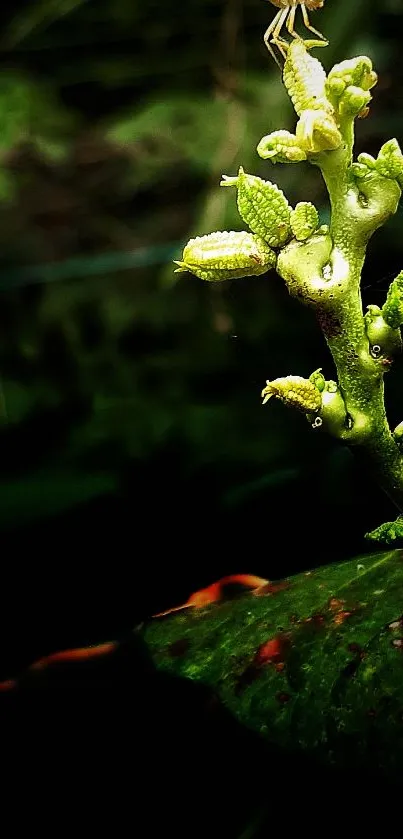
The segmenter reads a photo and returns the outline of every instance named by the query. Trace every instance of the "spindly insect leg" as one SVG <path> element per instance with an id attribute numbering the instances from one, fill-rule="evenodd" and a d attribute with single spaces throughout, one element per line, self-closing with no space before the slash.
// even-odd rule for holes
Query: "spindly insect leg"
<path id="1" fill-rule="evenodd" d="M 289 12 L 289 14 L 286 23 L 286 27 L 288 31 L 293 37 L 298 39 L 299 35 L 295 32 L 294 27 L 296 11 L 297 6 L 292 6 Z"/>
<path id="2" fill-rule="evenodd" d="M 290 9 L 286 8 L 278 12 L 264 34 L 264 41 L 270 53 L 279 67 L 282 69 L 279 61 L 271 45 L 270 41 L 276 43 L 281 29 Z"/>
<path id="3" fill-rule="evenodd" d="M 286 58 L 286 50 L 288 43 L 284 39 L 280 37 L 280 33 L 283 26 L 287 21 L 287 19 L 290 13 L 290 8 L 286 8 L 282 13 L 274 30 L 272 34 L 271 43 L 275 44 L 284 58 Z M 284 49 L 283 43 L 286 47 Z"/>
<path id="4" fill-rule="evenodd" d="M 319 36 L 322 40 L 327 42 L 325 36 L 311 25 L 309 19 L 308 12 L 304 3 L 301 3 L 301 9 L 304 23 L 306 28 L 310 31 Z"/>

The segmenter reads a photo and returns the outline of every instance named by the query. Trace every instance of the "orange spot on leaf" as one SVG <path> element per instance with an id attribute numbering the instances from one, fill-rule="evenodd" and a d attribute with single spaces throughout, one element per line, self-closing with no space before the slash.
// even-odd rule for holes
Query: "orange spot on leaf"
<path id="1" fill-rule="evenodd" d="M 269 584 L 267 580 L 254 575 L 244 574 L 236 574 L 226 576 L 206 587 L 191 594 L 187 601 L 183 604 L 153 615 L 154 618 L 158 617 L 162 617 L 187 608 L 202 608 L 213 603 L 225 599 L 225 588 L 235 585 L 238 585 L 247 589 L 251 589 L 255 592 L 261 588 Z"/>
<path id="2" fill-rule="evenodd" d="M 333 619 L 333 623 L 337 626 L 342 625 L 347 618 L 351 616 L 352 612 L 350 611 L 340 611 L 335 614 Z"/>
<path id="3" fill-rule="evenodd" d="M 254 665 L 259 667 L 267 664 L 284 665 L 286 655 L 290 645 L 289 638 L 285 635 L 279 634 L 270 639 L 260 646 L 256 654 L 254 661 Z"/>
<path id="4" fill-rule="evenodd" d="M 343 608 L 344 602 L 344 601 L 335 597 L 334 597 L 329 600 L 329 601 L 328 605 L 330 610 L 333 611 L 338 611 Z"/>
<path id="5" fill-rule="evenodd" d="M 237 683 L 235 691 L 237 695 L 258 678 L 261 670 L 268 665 L 272 665 L 277 672 L 282 672 L 285 667 L 285 661 L 290 645 L 290 640 L 288 635 L 284 633 L 280 633 L 262 644 L 256 653 L 253 660 L 240 676 Z"/>

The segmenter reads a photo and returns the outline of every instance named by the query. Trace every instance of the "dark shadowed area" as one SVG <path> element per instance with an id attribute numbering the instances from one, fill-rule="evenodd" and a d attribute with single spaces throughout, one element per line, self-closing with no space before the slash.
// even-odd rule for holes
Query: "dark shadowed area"
<path id="1" fill-rule="evenodd" d="M 307 376 L 318 367 L 331 379 L 332 363 L 314 316 L 291 299 L 275 272 L 213 287 L 189 275 L 174 275 L 172 263 L 189 237 L 217 230 L 242 229 L 233 191 L 218 188 L 221 175 L 244 170 L 279 183 L 291 203 L 312 200 L 325 223 L 329 213 L 319 172 L 306 164 L 272 167 L 256 155 L 260 137 L 278 128 L 293 130 L 294 116 L 277 68 L 261 41 L 275 8 L 262 0 L 49 0 L 17 1 L 0 10 L 0 441 L 1 631 L 0 679 L 15 679 L 36 659 L 62 649 L 123 639 L 111 656 L 56 669 L 21 684 L 18 692 L 1 693 L 1 726 L 11 790 L 29 815 L 48 802 L 48 824 L 58 836 L 71 815 L 75 831 L 106 828 L 114 835 L 157 836 L 161 832 L 241 839 L 265 835 L 267 795 L 273 800 L 270 827 L 301 829 L 300 817 L 313 805 L 333 813 L 345 800 L 362 828 L 361 788 L 381 797 L 377 778 L 335 777 L 265 745 L 233 720 L 206 689 L 156 673 L 134 628 L 153 614 L 185 601 L 191 593 L 228 574 L 251 573 L 272 580 L 368 551 L 363 534 L 394 515 L 394 509 L 345 447 L 313 430 L 305 420 L 278 403 L 261 406 L 260 392 L 266 380 L 289 374 Z M 357 54 L 369 54 L 380 77 L 368 117 L 358 122 L 356 150 L 375 154 L 391 136 L 403 140 L 401 40 L 403 13 L 400 0 L 326 0 L 324 8 L 311 14 L 312 23 L 330 37 L 330 46 L 316 53 L 326 67 Z M 363 280 L 363 303 L 382 304 L 390 281 L 402 268 L 403 209 L 371 240 Z M 392 427 L 401 421 L 402 363 L 386 379 L 388 413 Z"/>

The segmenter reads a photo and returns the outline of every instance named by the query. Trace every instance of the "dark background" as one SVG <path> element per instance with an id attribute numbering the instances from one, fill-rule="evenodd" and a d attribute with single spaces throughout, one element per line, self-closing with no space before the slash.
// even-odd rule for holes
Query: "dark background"
<path id="1" fill-rule="evenodd" d="M 228 573 L 248 572 L 272 579 L 369 550 L 362 534 L 395 515 L 386 497 L 359 469 L 349 451 L 331 439 L 313 432 L 303 418 L 278 403 L 261 408 L 260 392 L 266 380 L 287 374 L 308 375 L 321 365 L 327 378 L 333 375 L 331 360 L 313 315 L 294 302 L 275 273 L 212 287 L 189 275 L 176 279 L 171 266 L 188 237 L 218 229 L 242 229 L 233 191 L 218 189 L 221 173 L 234 174 L 239 167 L 279 183 L 291 201 L 313 200 L 326 222 L 327 199 L 317 171 L 304 164 L 271 168 L 254 151 L 261 136 L 277 128 L 293 129 L 295 118 L 277 70 L 261 39 L 276 9 L 262 0 L 148 0 L 45 0 L 9 5 L 1 10 L 0 67 L 0 523 L 2 610 L 1 678 L 15 676 L 35 658 L 61 648 L 130 636 L 132 628 L 153 613 L 185 600 L 191 592 Z M 376 154 L 385 139 L 403 137 L 401 44 L 403 12 L 400 0 L 326 0 L 324 9 L 311 15 L 313 25 L 330 37 L 330 47 L 315 53 L 327 66 L 357 54 L 369 54 L 380 77 L 368 118 L 357 123 L 357 150 Z M 363 280 L 363 302 L 382 304 L 389 281 L 401 268 L 402 210 L 371 240 Z M 392 426 L 401 420 L 402 367 L 398 363 L 387 379 L 388 412 Z M 129 643 L 128 661 L 144 654 Z"/>

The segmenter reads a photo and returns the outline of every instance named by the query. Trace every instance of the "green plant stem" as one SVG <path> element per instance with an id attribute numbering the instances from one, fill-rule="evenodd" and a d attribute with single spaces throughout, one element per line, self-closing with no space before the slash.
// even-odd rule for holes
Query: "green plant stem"
<path id="1" fill-rule="evenodd" d="M 339 387 L 346 407 L 346 424 L 337 436 L 352 445 L 359 446 L 365 461 L 386 493 L 399 509 L 403 511 L 403 458 L 389 428 L 384 405 L 384 380 L 385 367 L 379 359 L 372 358 L 365 328 L 360 289 L 361 273 L 368 241 L 373 232 L 379 227 L 396 211 L 401 191 L 396 181 L 382 176 L 375 172 L 357 181 L 348 170 L 352 160 L 353 130 L 350 120 L 342 129 L 344 143 L 339 149 L 318 154 L 313 162 L 320 168 L 328 190 L 331 207 L 330 235 L 315 235 L 305 243 L 293 241 L 279 254 L 277 270 L 287 283 L 290 293 L 314 308 L 336 367 Z"/>

